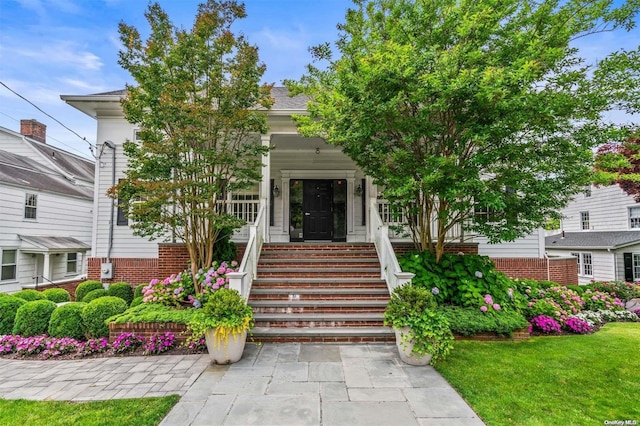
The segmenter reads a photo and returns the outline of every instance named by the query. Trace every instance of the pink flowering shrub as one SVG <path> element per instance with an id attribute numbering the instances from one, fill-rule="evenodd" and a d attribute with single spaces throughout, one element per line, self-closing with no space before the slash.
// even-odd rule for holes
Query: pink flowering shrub
<path id="1" fill-rule="evenodd" d="M 199 287 L 200 292 L 204 295 L 207 295 L 212 293 L 220 288 L 228 288 L 229 284 L 229 278 L 226 274 L 233 272 L 237 272 L 239 268 L 238 262 L 234 261 L 230 262 L 223 261 L 219 264 L 214 261 L 211 267 L 205 271 L 201 269 L 195 277 L 195 281 Z"/>
<path id="2" fill-rule="evenodd" d="M 584 334 L 591 333 L 593 330 L 586 320 L 574 317 L 569 317 L 571 318 L 567 318 L 564 324 L 564 328 L 574 333 L 580 334 Z"/>
<path id="3" fill-rule="evenodd" d="M 583 309 L 583 300 L 577 292 L 562 286 L 555 286 L 544 290 L 545 298 L 552 299 L 560 308 L 560 309 L 565 316 L 577 313 Z"/>
<path id="4" fill-rule="evenodd" d="M 144 343 L 144 353 L 147 355 L 155 355 L 160 354 L 167 351 L 175 346 L 175 334 L 168 332 L 163 333 L 157 333 L 152 336 L 149 340 Z"/>
<path id="5" fill-rule="evenodd" d="M 84 343 L 84 345 L 80 351 L 80 355 L 85 356 L 91 355 L 93 354 L 102 353 L 108 350 L 110 346 L 106 337 L 102 337 L 95 339 L 91 339 Z"/>
<path id="6" fill-rule="evenodd" d="M 618 298 L 604 292 L 598 291 L 586 290 L 583 296 L 585 310 L 595 311 L 602 310 L 607 310 L 616 311 L 625 309 L 624 303 Z"/>
<path id="7" fill-rule="evenodd" d="M 531 319 L 530 323 L 533 327 L 534 330 L 538 330 L 547 333 L 561 333 L 561 326 L 555 319 L 548 316 L 543 315 L 539 315 Z"/>
<path id="8" fill-rule="evenodd" d="M 501 308 L 500 304 L 494 302 L 493 298 L 490 294 L 486 294 L 483 299 L 484 304 L 480 305 L 480 310 L 484 313 L 490 313 L 494 311 L 499 311 Z"/>
<path id="9" fill-rule="evenodd" d="M 142 289 L 143 299 L 143 303 L 157 303 L 169 306 L 180 306 L 182 301 L 187 301 L 187 296 L 194 293 L 193 286 L 193 281 L 188 270 L 177 274 L 173 274 L 161 281 L 157 279 L 151 280 L 149 284 Z"/>

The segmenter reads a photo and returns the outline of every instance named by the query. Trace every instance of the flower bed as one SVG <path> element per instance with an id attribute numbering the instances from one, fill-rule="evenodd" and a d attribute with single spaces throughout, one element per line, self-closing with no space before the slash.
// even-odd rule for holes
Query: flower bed
<path id="1" fill-rule="evenodd" d="M 175 340 L 178 345 L 184 344 L 190 335 L 187 330 L 187 326 L 183 324 L 169 322 L 165 323 L 149 322 L 143 322 L 135 323 L 127 322 L 122 324 L 110 323 L 109 326 L 109 342 L 112 343 L 123 333 L 132 333 L 141 336 L 146 339 L 150 339 L 154 334 L 169 332 L 175 335 Z"/>

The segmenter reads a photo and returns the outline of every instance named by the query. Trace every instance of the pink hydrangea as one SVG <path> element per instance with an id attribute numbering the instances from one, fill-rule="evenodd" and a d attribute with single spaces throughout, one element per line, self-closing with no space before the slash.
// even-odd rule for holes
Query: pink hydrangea
<path id="1" fill-rule="evenodd" d="M 482 312 L 487 312 L 488 308 L 485 306 L 481 306 L 480 309 Z"/>

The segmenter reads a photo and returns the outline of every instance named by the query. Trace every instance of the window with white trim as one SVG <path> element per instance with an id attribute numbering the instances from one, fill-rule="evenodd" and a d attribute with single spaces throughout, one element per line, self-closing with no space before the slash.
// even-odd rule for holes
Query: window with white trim
<path id="1" fill-rule="evenodd" d="M 574 252 L 570 255 L 577 257 L 577 261 L 578 275 L 591 277 L 593 274 L 593 268 L 592 253 L 581 252 L 581 253 Z"/>
<path id="2" fill-rule="evenodd" d="M 640 253 L 633 253 L 632 256 L 632 263 L 633 277 L 634 281 L 640 279 Z"/>
<path id="3" fill-rule="evenodd" d="M 0 281 L 12 280 L 16 280 L 17 260 L 17 250 L 2 250 L 2 263 L 0 271 Z"/>
<path id="4" fill-rule="evenodd" d="M 629 207 L 628 211 L 629 219 L 629 228 L 632 229 L 640 229 L 640 206 L 636 206 L 638 207 Z"/>
<path id="5" fill-rule="evenodd" d="M 581 229 L 584 230 L 589 230 L 590 228 L 589 212 L 588 211 L 587 211 L 580 212 Z"/>
<path id="6" fill-rule="evenodd" d="M 24 219 L 36 219 L 37 213 L 37 194 L 27 193 L 25 198 L 25 202 Z"/>
<path id="7" fill-rule="evenodd" d="M 76 273 L 77 271 L 77 264 L 78 258 L 77 253 L 67 253 L 67 273 Z"/>

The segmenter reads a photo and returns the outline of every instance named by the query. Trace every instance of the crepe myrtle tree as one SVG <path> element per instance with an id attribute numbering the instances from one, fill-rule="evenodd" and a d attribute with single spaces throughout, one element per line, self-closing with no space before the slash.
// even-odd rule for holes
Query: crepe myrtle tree
<path id="1" fill-rule="evenodd" d="M 132 75 L 136 84 L 127 86 L 127 95 L 121 103 L 128 122 L 139 125 L 138 142 L 127 141 L 123 147 L 128 160 L 127 176 L 109 191 L 112 197 L 117 197 L 132 221 L 132 228 L 135 234 L 153 239 L 176 238 L 185 242 L 190 258 L 190 269 L 194 274 L 199 268 L 211 266 L 214 245 L 222 230 L 240 227 L 243 223 L 227 210 L 228 192 L 249 187 L 261 179 L 261 160 L 268 150 L 261 145 L 259 134 L 267 132 L 265 109 L 271 108 L 270 85 L 261 85 L 260 80 L 266 68 L 259 60 L 258 49 L 241 36 L 235 35 L 230 28 L 236 20 L 246 17 L 244 5 L 237 2 L 209 0 L 199 6 L 191 31 L 174 27 L 168 16 L 157 3 L 150 5 L 145 15 L 151 31 L 145 43 L 137 29 L 124 23 L 119 24 L 120 39 L 124 47 L 119 53 L 119 64 Z"/>
<path id="2" fill-rule="evenodd" d="M 384 196 L 407 214 L 410 233 L 417 248 L 434 252 L 439 261 L 448 241 L 447 233 L 463 222 L 467 233 L 484 235 L 493 243 L 513 240 L 540 227 L 591 179 L 592 147 L 604 140 L 600 113 L 608 108 L 605 94 L 594 82 L 590 67 L 571 41 L 606 31 L 633 29 L 637 5 L 631 1 L 615 8 L 611 1 L 435 0 L 355 0 L 355 7 L 347 11 L 345 23 L 338 25 L 340 35 L 335 47 L 339 57 L 335 58 L 329 43 L 309 48 L 314 61 L 299 81 L 285 81 L 292 94 L 304 93 L 310 96 L 309 115 L 296 117 L 300 132 L 306 136 L 320 136 L 343 149 L 378 184 L 384 186 Z"/>

